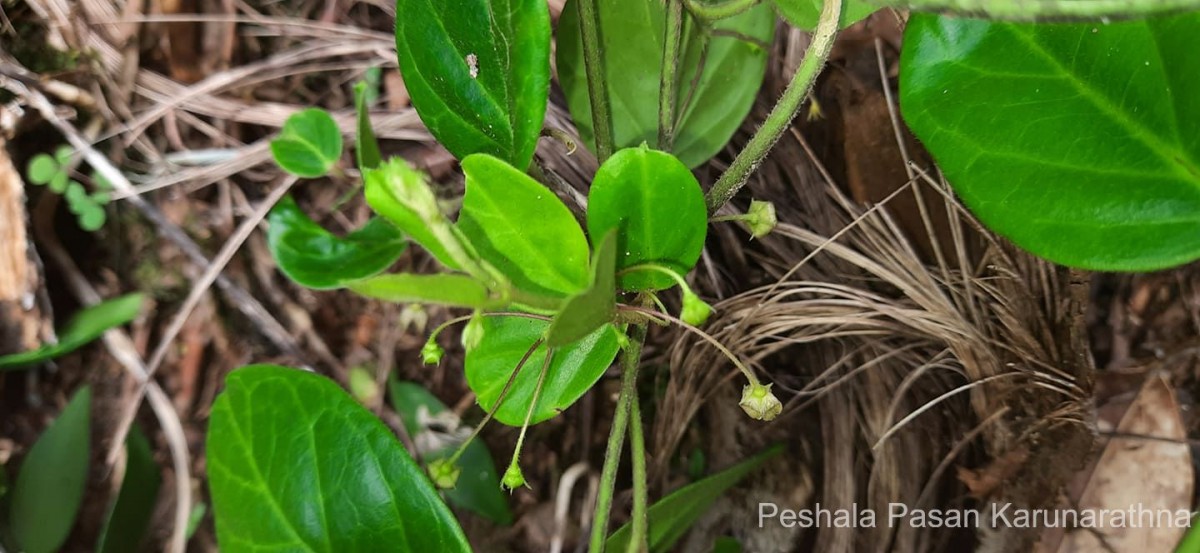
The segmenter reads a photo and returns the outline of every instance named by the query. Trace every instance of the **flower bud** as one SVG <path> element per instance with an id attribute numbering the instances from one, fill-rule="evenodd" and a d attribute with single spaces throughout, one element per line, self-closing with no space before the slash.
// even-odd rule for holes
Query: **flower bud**
<path id="1" fill-rule="evenodd" d="M 461 468 L 453 463 L 448 458 L 433 460 L 428 464 L 427 471 L 434 484 L 440 489 L 454 489 L 457 481 L 461 473 Z"/>
<path id="2" fill-rule="evenodd" d="M 483 316 L 477 312 L 468 322 L 463 329 L 461 338 L 464 349 L 470 351 L 476 348 L 482 343 L 485 333 L 483 323 Z"/>
<path id="3" fill-rule="evenodd" d="M 367 405 L 373 404 L 379 395 L 380 389 L 374 375 L 367 369 L 363 367 L 352 367 L 349 372 L 348 383 L 352 396 L 362 404 Z"/>
<path id="4" fill-rule="evenodd" d="M 744 220 L 754 238 L 761 238 L 769 234 L 777 225 L 777 218 L 774 204 L 772 202 L 753 200 Z"/>
<path id="5" fill-rule="evenodd" d="M 750 417 L 757 420 L 770 421 L 782 412 L 782 404 L 771 391 L 771 384 L 764 385 L 753 383 L 745 386 L 743 390 L 743 395 L 739 404 Z"/>
<path id="6" fill-rule="evenodd" d="M 520 468 L 518 463 L 514 460 L 505 471 L 502 480 L 502 488 L 510 490 L 510 492 L 518 487 L 525 485 L 526 481 Z"/>
<path id="7" fill-rule="evenodd" d="M 701 298 L 689 289 L 683 288 L 682 308 L 680 318 L 686 323 L 693 326 L 699 326 L 705 323 L 712 312 L 712 307 L 701 299 Z"/>
<path id="8" fill-rule="evenodd" d="M 432 338 L 424 344 L 420 352 L 422 358 L 422 362 L 426 365 L 438 365 L 443 357 L 445 353 L 444 349 L 438 344 L 434 338 Z"/>

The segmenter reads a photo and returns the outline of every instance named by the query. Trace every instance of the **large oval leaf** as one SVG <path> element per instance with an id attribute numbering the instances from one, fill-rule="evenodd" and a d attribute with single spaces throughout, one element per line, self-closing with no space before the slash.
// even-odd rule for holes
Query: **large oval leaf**
<path id="1" fill-rule="evenodd" d="M 484 339 L 478 347 L 468 350 L 465 360 L 465 369 L 469 386 L 476 394 L 482 409 L 490 411 L 520 360 L 533 344 L 546 333 L 547 321 L 518 317 L 483 317 Z M 612 362 L 619 348 L 616 329 L 611 325 L 606 325 L 583 339 L 567 346 L 555 349 L 539 400 L 530 423 L 534 424 L 552 418 L 578 400 L 603 374 Z M 495 417 L 501 423 L 520 427 L 524 422 L 546 354 L 547 347 L 543 342 L 521 369 Z"/>
<path id="2" fill-rule="evenodd" d="M 589 194 L 587 217 L 588 232 L 594 238 L 603 237 L 608 230 L 618 229 L 617 268 L 622 269 L 644 263 L 658 263 L 685 275 L 695 264 L 703 247 L 707 228 L 707 214 L 703 192 L 693 174 L 676 158 L 668 154 L 642 147 L 618 151 L 598 170 Z M 676 283 L 667 275 L 640 271 L 622 275 L 619 281 L 620 287 L 626 290 L 650 290 L 668 288 Z"/>
<path id="3" fill-rule="evenodd" d="M 150 524 L 161 483 L 161 472 L 159 466 L 155 463 L 150 443 L 136 424 L 131 429 L 125 442 L 126 456 L 125 468 L 120 490 L 110 509 L 96 549 L 100 553 L 120 553 L 138 551 Z"/>
<path id="4" fill-rule="evenodd" d="M 372 217 L 363 228 L 342 238 L 334 235 L 310 219 L 288 195 L 270 211 L 268 222 L 268 246 L 281 271 L 294 281 L 306 287 L 317 289 L 329 289 L 341 287 L 348 283 L 375 275 L 385 270 L 398 260 L 407 244 L 403 234 L 385 219 Z"/>
<path id="5" fill-rule="evenodd" d="M 209 475 L 219 546 L 225 552 L 272 550 L 338 552 L 397 551 L 471 551 L 461 530 L 425 475 L 387 428 L 332 381 L 314 374 L 278 366 L 258 365 L 239 369 L 227 377 L 226 388 L 213 405 L 207 443 Z"/>
<path id="6" fill-rule="evenodd" d="M 455 487 L 444 492 L 450 503 L 472 511 L 500 524 L 512 525 L 512 516 L 506 495 L 502 491 L 500 478 L 492 456 L 483 440 L 476 438 L 469 443 L 457 463 L 462 472 Z M 447 407 L 430 392 L 417 383 L 401 381 L 392 378 L 389 382 L 389 389 L 392 405 L 400 416 L 407 432 L 420 450 L 421 444 L 446 443 L 439 433 L 438 423 L 445 420 L 438 416 L 448 411 Z M 457 450 L 459 443 L 451 442 L 432 451 L 422 453 L 425 463 L 450 457 Z"/>
<path id="7" fill-rule="evenodd" d="M 548 99 L 550 75 L 550 20 L 545 0 L 398 0 L 396 24 L 397 52 L 402 75 L 414 106 L 425 125 L 448 150 L 460 159 L 475 153 L 491 153 L 523 169 L 530 164 L 542 127 Z"/>
<path id="8" fill-rule="evenodd" d="M 1200 257 L 1200 124 L 1200 34 L 1200 14 L 1095 25 L 1006 24 L 914 14 L 906 30 L 901 73 L 902 106 L 905 119 L 933 154 L 965 203 L 992 229 L 1034 253 L 1060 263 L 1096 270 L 1150 270 L 1183 263 Z"/>
<path id="9" fill-rule="evenodd" d="M 707 37 L 688 17 L 684 31 L 683 55 L 680 62 L 678 109 L 680 116 L 673 150 L 690 168 L 704 163 L 723 148 L 750 111 L 765 74 L 767 53 L 759 44 L 771 44 L 776 19 L 769 4 L 764 3 L 738 16 L 718 22 L 715 27 L 724 33 Z M 660 80 L 665 23 L 663 2 L 639 0 L 606 0 L 597 3 L 601 25 L 601 41 L 604 52 L 604 75 L 612 104 L 614 143 L 617 148 L 657 143 Z M 583 139 L 594 147 L 593 129 L 576 2 L 568 3 L 560 19 L 557 46 L 558 74 L 572 115 Z M 696 77 L 703 56 L 704 63 L 698 81 Z M 755 43 L 734 36 L 740 36 L 759 42 Z M 707 55 L 702 55 L 707 40 Z"/>
<path id="10" fill-rule="evenodd" d="M 501 160 L 487 155 L 472 155 L 461 163 L 466 176 L 466 191 L 457 225 L 483 259 L 495 266 L 520 289 L 535 293 L 563 296 L 574 294 L 586 288 L 589 282 L 588 245 L 582 230 L 566 206 L 548 189 L 522 172 Z"/>
<path id="11" fill-rule="evenodd" d="M 29 553 L 52 553 L 57 551 L 69 535 L 82 501 L 87 474 L 90 451 L 90 388 L 84 387 L 77 392 L 59 417 L 39 438 L 21 464 L 12 497 L 10 526 L 12 535 L 22 551 Z"/>

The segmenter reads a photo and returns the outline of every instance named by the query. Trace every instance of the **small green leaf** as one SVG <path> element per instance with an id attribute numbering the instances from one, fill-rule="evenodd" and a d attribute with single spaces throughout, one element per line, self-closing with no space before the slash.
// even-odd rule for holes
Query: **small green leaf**
<path id="1" fill-rule="evenodd" d="M 1200 13 L 1099 24 L 1011 24 L 914 14 L 907 25 L 901 61 L 901 106 L 906 121 L 931 152 L 960 197 L 988 227 L 1035 254 L 1066 265 L 1096 270 L 1146 271 L 1173 266 L 1200 258 L 1200 124 L 1200 55 Z"/>
<path id="2" fill-rule="evenodd" d="M 719 497 L 766 461 L 782 452 L 783 447 L 774 447 L 732 467 L 679 489 L 655 503 L 648 509 L 649 527 L 648 539 L 651 553 L 670 551 L 674 545 L 708 509 Z M 625 551 L 631 534 L 630 524 L 626 524 L 611 535 L 606 542 L 606 549 L 612 551 Z"/>
<path id="3" fill-rule="evenodd" d="M 792 25 L 798 28 L 810 31 L 814 30 L 817 25 L 824 0 L 774 0 L 776 7 L 784 19 Z M 845 28 L 864 19 L 879 9 L 879 7 L 860 0 L 848 0 L 843 3 L 840 27 Z"/>
<path id="4" fill-rule="evenodd" d="M 282 199 L 271 211 L 268 218 L 268 246 L 281 271 L 294 281 L 306 287 L 317 289 L 331 289 L 345 286 L 351 282 L 379 274 L 396 262 L 408 244 L 399 230 L 383 218 L 373 218 L 362 228 L 342 238 L 332 234 L 310 219 L 289 195 Z"/>
<path id="5" fill-rule="evenodd" d="M 520 168 L 529 167 L 543 124 L 550 84 L 550 19 L 545 0 L 399 0 L 397 4 L 396 33 L 398 60 L 407 90 L 421 119 L 437 140 L 460 160 L 479 152 L 499 157 Z"/>
<path id="6" fill-rule="evenodd" d="M 715 26 L 722 34 L 705 33 L 687 17 L 685 22 L 678 80 L 677 112 L 679 117 L 673 151 L 689 167 L 696 167 L 709 160 L 725 146 L 750 112 L 765 75 L 768 52 L 762 47 L 772 43 L 776 19 L 769 3 L 764 3 L 740 15 L 718 22 Z M 614 143 L 617 148 L 634 147 L 644 143 L 657 144 L 659 108 L 659 94 L 665 20 L 664 3 L 660 1 L 632 0 L 606 0 L 597 3 L 601 26 L 601 47 L 605 52 L 603 73 L 612 104 Z M 557 47 L 557 64 L 560 80 L 573 118 L 584 141 L 594 147 L 593 126 L 576 4 L 575 0 L 567 3 L 559 23 Z"/>
<path id="7" fill-rule="evenodd" d="M 28 178 L 31 183 L 39 185 L 49 184 L 56 174 L 62 172 L 62 169 L 56 160 L 48 154 L 38 154 L 31 159 L 28 165 L 27 170 Z"/>
<path id="8" fill-rule="evenodd" d="M 370 119 L 370 95 L 368 91 L 368 83 L 364 81 L 356 84 L 354 90 L 355 97 L 357 130 L 356 137 L 356 157 L 360 170 L 373 169 L 377 168 L 382 161 L 382 155 Z"/>
<path id="9" fill-rule="evenodd" d="M 23 461 L 13 491 L 10 526 L 12 535 L 22 550 L 28 553 L 52 553 L 57 551 L 69 535 L 82 501 L 87 478 L 90 449 L 90 388 L 85 386 L 75 393 L 72 399 L 57 419 L 39 438 Z"/>
<path id="10" fill-rule="evenodd" d="M 342 134 L 337 124 L 328 112 L 318 108 L 310 108 L 295 113 L 286 120 L 279 137 L 271 142 L 271 150 L 276 163 L 287 172 L 300 177 L 315 178 L 326 175 L 341 158 L 343 146 Z"/>
<path id="11" fill-rule="evenodd" d="M 410 166 L 407 161 L 400 158 L 393 158 L 383 163 L 378 169 L 364 171 L 366 200 L 373 210 L 390 221 L 448 268 L 455 269 L 460 268 L 439 236 L 434 231 L 436 226 L 449 230 L 450 223 L 441 212 L 426 175 Z"/>
<path id="12" fill-rule="evenodd" d="M 552 348 L 562 346 L 582 339 L 613 320 L 616 313 L 616 232 L 613 228 L 601 238 L 592 259 L 592 280 L 588 289 L 570 298 L 553 320 L 547 333 L 546 344 Z"/>
<path id="13" fill-rule="evenodd" d="M 218 543 L 222 552 L 255 551 L 266 547 L 278 551 L 332 551 L 349 553 L 373 551 L 471 551 L 461 529 L 428 480 L 387 427 L 329 379 L 307 372 L 276 366 L 258 365 L 238 369 L 227 377 L 225 390 L 217 399 L 212 409 L 207 442 L 209 476 Z"/>
<path id="14" fill-rule="evenodd" d="M 73 187 L 77 187 L 82 191 L 82 186 L 78 183 L 71 180 L 68 171 L 60 169 L 58 172 L 54 173 L 49 182 L 48 187 L 51 191 L 57 194 L 67 194 Z"/>
<path id="15" fill-rule="evenodd" d="M 645 263 L 659 263 L 685 275 L 694 266 L 702 250 L 707 230 L 707 213 L 703 193 L 697 180 L 681 162 L 671 155 L 642 147 L 619 151 L 600 167 L 593 182 L 589 197 L 587 223 L 589 235 L 599 238 L 612 229 L 618 229 L 617 270 Z M 623 275 L 619 280 L 620 288 L 627 290 L 653 290 L 669 288 L 676 283 L 669 277 L 658 273 L 638 271 Z"/>
<path id="16" fill-rule="evenodd" d="M 140 429 L 135 424 L 126 439 L 126 465 L 120 490 L 109 512 L 96 549 L 101 553 L 122 553 L 138 551 L 151 521 L 161 482 L 161 470 L 155 462 L 149 442 Z"/>
<path id="17" fill-rule="evenodd" d="M 524 173 L 495 157 L 480 154 L 467 157 L 462 163 L 466 178 L 466 191 L 457 225 L 484 260 L 492 264 L 522 291 L 567 297 L 588 287 L 589 276 L 587 239 L 568 208 L 548 189 Z"/>
<path id="18" fill-rule="evenodd" d="M 130 294 L 100 303 L 78 312 L 58 333 L 59 343 L 52 345 L 47 345 L 35 350 L 0 357 L 0 370 L 9 369 L 38 363 L 67 354 L 92 341 L 111 328 L 123 325 L 133 320 L 139 312 L 145 296 L 138 294 Z"/>
<path id="19" fill-rule="evenodd" d="M 57 148 L 54 153 L 54 158 L 59 166 L 63 168 L 67 167 L 70 163 L 71 159 L 74 154 L 74 150 L 71 146 L 63 144 Z"/>
<path id="20" fill-rule="evenodd" d="M 434 304 L 474 308 L 497 308 L 504 304 L 490 295 L 488 289 L 481 283 L 468 276 L 452 274 L 436 274 L 430 275 L 401 273 L 376 276 L 347 284 L 348 288 L 361 295 L 392 302 Z"/>
<path id="21" fill-rule="evenodd" d="M 514 369 L 533 343 L 545 335 L 549 322 L 529 318 L 489 316 L 483 319 L 487 338 L 479 347 L 467 352 L 465 362 L 467 381 L 484 410 L 491 410 Z M 582 340 L 555 350 L 538 404 L 530 423 L 535 424 L 551 418 L 574 403 L 595 384 L 612 362 L 618 351 L 617 330 L 610 325 L 606 325 Z M 495 416 L 496 420 L 511 426 L 522 426 L 548 349 L 543 342 L 522 368 Z"/>
<path id="22" fill-rule="evenodd" d="M 106 220 L 106 212 L 102 207 L 96 204 L 89 199 L 89 201 L 81 205 L 81 211 L 78 215 L 78 222 L 81 228 L 86 231 L 93 232 L 97 231 L 102 228 Z"/>
<path id="23" fill-rule="evenodd" d="M 512 515 L 506 498 L 500 488 L 500 479 L 492 456 L 483 441 L 477 438 L 468 445 L 457 462 L 461 472 L 454 488 L 444 492 L 449 502 L 476 513 L 502 525 L 512 525 Z M 428 391 L 416 383 L 399 381 L 393 378 L 389 383 L 392 405 L 400 416 L 409 435 L 417 444 L 435 442 L 439 439 L 436 429 L 422 426 L 421 410 L 425 410 L 425 417 L 435 417 L 447 411 L 447 407 Z M 452 443 L 423 455 L 426 463 L 449 458 L 457 448 L 457 444 Z"/>

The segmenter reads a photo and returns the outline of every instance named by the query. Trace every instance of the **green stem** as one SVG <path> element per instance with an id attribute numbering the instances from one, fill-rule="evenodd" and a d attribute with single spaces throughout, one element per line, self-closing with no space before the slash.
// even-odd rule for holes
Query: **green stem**
<path id="1" fill-rule="evenodd" d="M 613 137 L 611 111 L 606 84 L 604 58 L 600 36 L 601 24 L 595 0 L 578 0 L 578 11 L 589 94 L 598 161 L 602 164 L 613 152 Z"/>
<path id="2" fill-rule="evenodd" d="M 529 359 L 542 343 L 542 339 L 538 339 L 531 346 L 523 356 L 513 370 L 497 398 L 496 402 L 492 409 L 487 413 L 484 420 L 475 428 L 470 436 L 462 443 L 449 460 L 450 465 L 454 465 L 464 452 L 469 444 L 479 435 L 486 424 L 492 419 L 503 403 L 518 374 Z M 546 356 L 549 357 L 549 351 Z M 519 453 L 519 445 L 517 450 Z"/>
<path id="3" fill-rule="evenodd" d="M 535 411 L 541 394 L 546 376 L 554 353 L 554 349 L 548 349 L 527 411 L 514 451 L 512 463 L 517 463 L 530 422 Z"/>
<path id="4" fill-rule="evenodd" d="M 763 160 L 794 119 L 817 76 L 825 65 L 838 30 L 842 9 L 842 0 L 826 0 L 810 45 L 800 65 L 784 93 L 763 124 L 709 192 L 707 199 L 709 213 L 713 214 L 733 197 Z"/>
<path id="5" fill-rule="evenodd" d="M 682 41 L 683 9 L 681 0 L 667 0 L 666 24 L 660 82 L 658 144 L 660 150 L 670 152 L 673 148 L 675 129 L 674 123 L 675 117 L 679 60 L 679 55 Z"/>
<path id="6" fill-rule="evenodd" d="M 622 386 L 608 441 L 593 520 L 589 553 L 603 553 L 607 536 L 607 529 L 614 491 L 615 482 L 633 399 L 636 393 L 636 381 L 641 352 L 647 330 L 644 324 L 631 326 L 628 346 L 622 351 Z"/>
<path id="7" fill-rule="evenodd" d="M 635 392 L 631 401 L 631 417 L 629 423 L 633 480 L 633 498 L 631 536 L 628 544 L 627 553 L 636 553 L 649 550 L 648 535 L 648 497 L 645 443 L 638 397 Z"/>
<path id="8" fill-rule="evenodd" d="M 1192 10 L 1200 8 L 1200 0 L 1045 0 L 1034 2 L 1023 0 L 903 0 L 898 2 L 885 2 L 891 7 L 924 11 L 945 12 L 957 15 L 970 15 L 1009 21 L 1031 21 L 1043 19 L 1062 20 L 1066 19 L 1089 20 L 1104 18 L 1126 18 Z M 883 0 L 871 0 L 877 4 L 884 4 Z"/>
<path id="9" fill-rule="evenodd" d="M 708 22 L 712 22 L 738 15 L 747 11 L 751 8 L 758 4 L 762 0 L 728 0 L 724 2 L 713 4 L 705 3 L 700 0 L 686 0 L 687 8 L 690 13 L 698 19 Z"/>
<path id="10" fill-rule="evenodd" d="M 653 318 L 657 317 L 679 326 L 686 331 L 695 335 L 706 341 L 734 364 L 753 386 L 761 386 L 760 382 L 752 371 L 731 351 L 712 336 L 696 327 L 664 311 L 660 312 L 649 308 L 627 305 L 619 305 L 618 310 L 636 312 Z"/>

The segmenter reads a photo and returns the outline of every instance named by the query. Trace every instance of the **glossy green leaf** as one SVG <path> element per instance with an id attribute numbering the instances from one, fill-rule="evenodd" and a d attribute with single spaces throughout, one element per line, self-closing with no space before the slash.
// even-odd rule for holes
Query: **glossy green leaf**
<path id="1" fill-rule="evenodd" d="M 484 442 L 477 438 L 468 445 L 457 463 L 462 471 L 455 488 L 444 492 L 449 502 L 478 514 L 499 524 L 509 525 L 513 522 L 506 495 L 501 490 L 499 476 L 492 456 Z M 392 405 L 400 416 L 410 437 L 418 444 L 435 443 L 442 439 L 435 428 L 422 424 L 426 417 L 435 417 L 447 411 L 447 407 L 425 388 L 416 383 L 399 381 L 393 378 L 388 382 Z M 452 456 L 459 444 L 450 442 L 434 451 L 423 454 L 423 460 L 427 463 Z"/>
<path id="2" fill-rule="evenodd" d="M 354 89 L 356 110 L 356 157 L 359 168 L 363 170 L 376 168 L 382 163 L 382 155 L 370 118 L 370 95 L 367 82 L 363 81 L 356 84 Z"/>
<path id="3" fill-rule="evenodd" d="M 478 401 L 484 410 L 490 411 L 513 371 L 533 343 L 545 335 L 549 322 L 521 317 L 502 317 L 490 316 L 482 319 L 486 337 L 478 347 L 468 350 L 465 359 L 465 370 L 469 386 L 476 393 Z M 618 350 L 617 330 L 609 324 L 581 340 L 555 350 L 531 424 L 550 419 L 571 405 L 593 386 L 611 364 Z M 496 420 L 511 426 L 522 426 L 548 349 L 543 342 L 522 368 L 495 416 Z"/>
<path id="4" fill-rule="evenodd" d="M 496 298 L 491 297 L 487 288 L 481 283 L 468 276 L 449 274 L 436 274 L 428 275 L 418 274 L 396 273 L 377 276 L 349 284 L 349 288 L 359 294 L 369 297 L 393 302 L 435 304 L 482 309 L 486 308 L 503 307 Z"/>
<path id="5" fill-rule="evenodd" d="M 707 229 L 707 214 L 703 193 L 696 178 L 679 160 L 668 154 L 642 147 L 623 150 L 613 155 L 597 172 L 589 196 L 587 223 L 589 235 L 598 238 L 613 228 L 618 230 L 617 270 L 645 263 L 655 263 L 667 266 L 684 275 L 696 264 L 703 247 Z M 676 284 L 669 276 L 639 271 L 620 276 L 619 285 L 626 290 L 651 290 L 668 288 Z"/>
<path id="6" fill-rule="evenodd" d="M 552 191 L 500 159 L 486 155 L 472 155 L 461 162 L 466 176 L 466 190 L 457 225 L 483 259 L 497 268 L 520 289 L 535 293 L 565 296 L 579 292 L 588 286 L 589 276 L 587 238 L 569 210 Z"/>
<path id="7" fill-rule="evenodd" d="M 679 489 L 653 504 L 648 511 L 649 525 L 648 540 L 651 553 L 670 551 L 674 545 L 711 506 L 724 493 L 765 462 L 783 451 L 783 447 L 774 447 L 732 467 Z M 606 543 L 606 551 L 625 551 L 631 534 L 630 524 L 626 524 L 611 535 Z"/>
<path id="8" fill-rule="evenodd" d="M 988 227 L 1035 254 L 1063 264 L 1097 270 L 1153 270 L 1200 259 L 1200 124 L 1200 55 L 1200 13 L 1104 24 L 1006 24 L 914 14 L 907 27 L 901 63 L 901 102 L 905 120 L 932 153 L 962 199 Z"/>
<path id="9" fill-rule="evenodd" d="M 0 356 L 0 370 L 15 368 L 38 363 L 70 353 L 102 335 L 106 330 L 129 323 L 138 315 L 145 296 L 141 294 L 131 294 L 105 301 L 80 311 L 63 327 L 58 332 L 58 344 L 46 345 L 38 349 L 4 356 Z"/>
<path id="10" fill-rule="evenodd" d="M 774 0 L 777 9 L 782 17 L 795 27 L 809 31 L 814 30 L 817 25 L 824 0 Z M 865 18 L 880 8 L 862 0 L 848 0 L 843 3 L 840 27 L 845 28 Z"/>
<path id="11" fill-rule="evenodd" d="M 550 78 L 550 21 L 548 8 L 544 0 L 398 0 L 397 5 L 396 34 L 399 65 L 413 104 L 422 120 L 439 142 L 460 159 L 475 153 L 486 153 L 499 157 L 520 168 L 529 167 L 541 131 L 548 99 Z"/>
<path id="12" fill-rule="evenodd" d="M 228 375 L 225 391 L 217 398 L 212 410 L 207 441 L 208 468 L 218 543 L 222 551 L 311 551 L 346 553 L 373 551 L 471 551 L 459 526 L 424 474 L 386 426 L 329 379 L 307 372 L 267 364 L 242 368 Z"/>
<path id="13" fill-rule="evenodd" d="M 311 108 L 294 113 L 286 120 L 279 137 L 273 140 L 270 145 L 273 156 L 277 164 L 286 171 L 299 177 L 314 178 L 326 175 L 340 159 L 343 147 L 343 141 L 340 129 L 332 117 L 324 110 L 317 108 Z"/>
<path id="14" fill-rule="evenodd" d="M 375 275 L 385 270 L 397 261 L 407 245 L 402 233 L 383 218 L 373 218 L 362 228 L 342 238 L 334 235 L 310 219 L 291 197 L 287 195 L 272 209 L 268 218 L 268 247 L 280 270 L 292 280 L 306 287 L 317 289 L 330 289 L 342 287 L 351 282 Z"/>
<path id="15" fill-rule="evenodd" d="M 21 550 L 27 553 L 52 553 L 58 551 L 68 536 L 77 516 L 85 490 L 90 452 L 90 388 L 85 386 L 76 392 L 64 410 L 49 428 L 40 436 L 22 462 L 12 495 L 10 530 Z"/>
<path id="16" fill-rule="evenodd" d="M 101 553 L 124 553 L 138 551 L 151 521 L 161 482 L 161 470 L 154 460 L 150 444 L 140 429 L 135 424 L 126 438 L 126 463 L 121 487 L 109 512 L 96 549 Z"/>
<path id="17" fill-rule="evenodd" d="M 718 22 L 715 27 L 725 33 L 708 38 L 688 19 L 685 26 L 680 65 L 678 104 L 679 121 L 673 150 L 688 167 L 695 167 L 707 161 L 723 148 L 750 112 L 764 78 L 768 52 L 760 45 L 772 43 L 776 18 L 768 2 L 740 15 Z M 643 142 L 657 145 L 660 81 L 665 21 L 663 2 L 638 0 L 606 0 L 597 3 L 601 24 L 601 40 L 605 53 L 605 78 L 612 104 L 614 141 L 616 148 L 639 146 Z M 557 58 L 558 74 L 573 118 L 583 139 L 594 148 L 590 103 L 575 0 L 567 3 L 559 24 Z M 700 78 L 695 78 L 703 57 L 704 62 Z M 752 38 L 755 42 L 740 39 L 737 35 Z M 707 55 L 701 56 L 707 41 Z"/>
<path id="18" fill-rule="evenodd" d="M 606 324 L 611 323 L 616 313 L 616 231 L 614 229 L 607 232 L 600 240 L 593 255 L 591 284 L 587 289 L 569 299 L 551 323 L 547 333 L 546 342 L 549 347 L 559 347 L 584 338 Z"/>
<path id="19" fill-rule="evenodd" d="M 364 171 L 366 200 L 372 209 L 387 219 L 421 246 L 445 266 L 455 270 L 459 267 L 427 219 L 436 216 L 435 225 L 448 229 L 450 224 L 447 218 L 441 213 L 435 196 L 424 173 L 414 168 L 401 158 L 393 158 L 380 165 L 378 169 Z"/>

